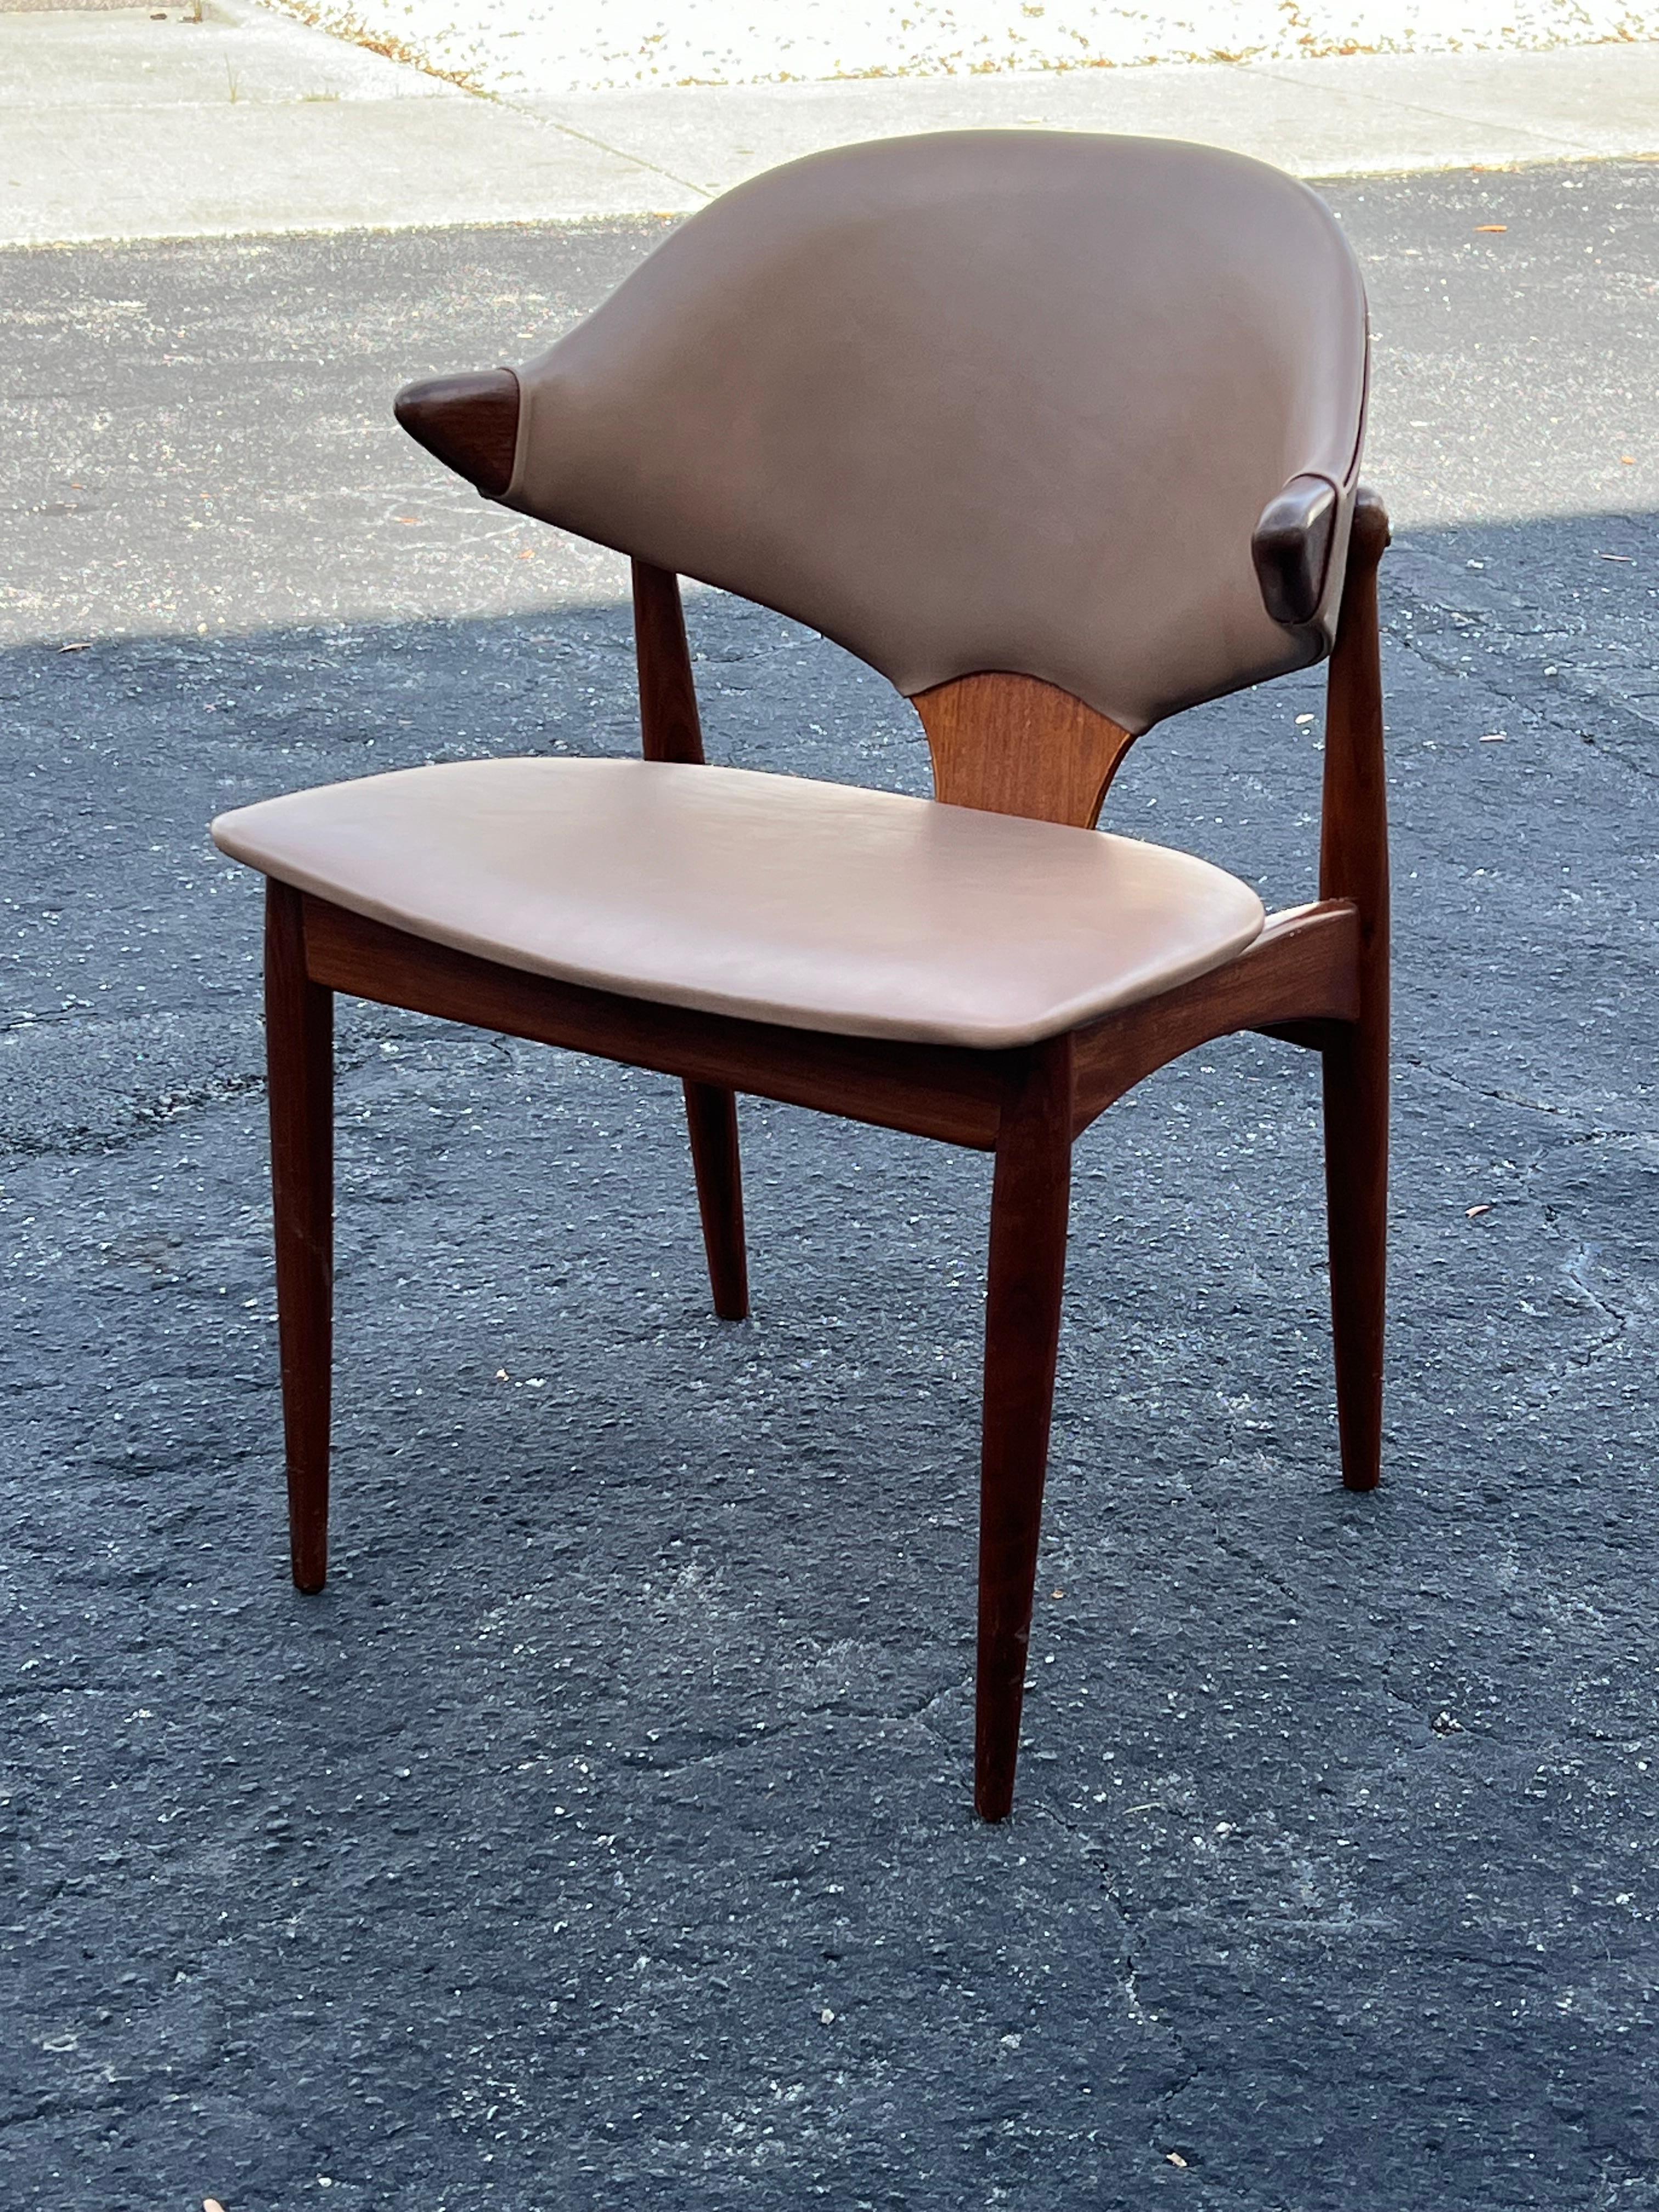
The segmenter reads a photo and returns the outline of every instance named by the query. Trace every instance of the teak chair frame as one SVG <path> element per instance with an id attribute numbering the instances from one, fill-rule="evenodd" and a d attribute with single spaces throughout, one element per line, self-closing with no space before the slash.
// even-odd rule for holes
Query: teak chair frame
<path id="1" fill-rule="evenodd" d="M 823 1034 L 695 1012 L 568 984 L 453 951 L 270 879 L 266 908 L 266 1006 L 277 1285 L 293 1577 L 301 1591 L 319 1590 L 325 1577 L 331 1367 L 333 995 L 338 992 L 668 1073 L 682 1078 L 714 1304 L 722 1318 L 742 1319 L 749 1307 L 734 1095 L 744 1091 L 995 1154 L 985 1322 L 975 1802 L 988 1821 L 1012 1809 L 1060 1317 L 1073 1144 L 1111 1103 L 1158 1067 L 1222 1034 L 1256 1030 L 1322 1053 L 1335 1371 L 1343 1482 L 1361 1492 L 1377 1483 L 1381 1449 L 1389 1103 L 1389 879 L 1376 573 L 1389 533 L 1381 501 L 1362 489 L 1355 512 L 1328 684 L 1318 901 L 1273 916 L 1248 950 L 1195 980 L 1026 1048 L 990 1051 Z M 1092 826 L 1129 734 L 1052 685 L 993 672 L 961 678 L 919 698 L 939 800 Z M 633 574 L 644 756 L 652 760 L 702 762 L 702 739 L 677 577 L 637 561 Z"/>

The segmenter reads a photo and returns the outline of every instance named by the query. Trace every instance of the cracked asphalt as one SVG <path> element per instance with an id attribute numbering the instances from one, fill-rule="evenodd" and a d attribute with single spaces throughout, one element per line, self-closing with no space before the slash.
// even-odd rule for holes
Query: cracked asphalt
<path id="1" fill-rule="evenodd" d="M 1370 472 L 1400 525 L 1385 575 L 1399 982 L 1393 1322 L 1384 1488 L 1340 1491 L 1330 1399 L 1314 1066 L 1288 1046 L 1237 1040 L 1196 1054 L 1115 1108 L 1084 1144 L 1018 1816 L 993 1832 L 969 1812 L 975 1425 L 987 1164 L 762 1104 L 744 1109 L 757 1319 L 731 1329 L 709 1316 L 673 1085 L 368 1006 L 342 1010 L 337 1499 L 331 1588 L 305 1601 L 285 1580 L 258 1009 L 258 887 L 206 842 L 214 811 L 304 782 L 478 751 L 629 750 L 634 717 L 621 564 L 478 502 L 397 434 L 387 403 L 406 376 L 513 358 L 596 301 L 659 234 L 649 223 L 7 254 L 0 1033 L 6 1949 L 0 2160 L 16 2212 L 568 2212 L 1191 2206 L 1223 2212 L 1659 2206 L 1654 1391 L 1659 1168 L 1654 1088 L 1659 423 L 1651 378 L 1659 168 L 1637 164 L 1334 187 L 1372 288 L 1378 346 Z M 1286 902 L 1312 889 L 1320 685 L 1306 676 L 1206 709 L 1145 739 L 1113 793 L 1111 824 L 1203 850 Z M 871 674 L 794 626 L 702 593 L 690 610 L 714 757 L 920 789 L 925 757 L 911 712 Z"/>

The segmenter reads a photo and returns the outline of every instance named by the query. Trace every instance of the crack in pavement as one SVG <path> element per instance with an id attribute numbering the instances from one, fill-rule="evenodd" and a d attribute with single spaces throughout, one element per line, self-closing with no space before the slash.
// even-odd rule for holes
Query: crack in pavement
<path id="1" fill-rule="evenodd" d="M 1600 1255 L 1601 1245 L 1583 1241 L 1562 1271 L 1593 1309 L 1613 1325 L 1605 1334 L 1589 1345 L 1565 1353 L 1567 1365 L 1583 1370 L 1591 1366 L 1606 1352 L 1626 1337 L 1629 1325 L 1629 1316 L 1596 1292 L 1584 1279 L 1584 1271 Z"/>
<path id="2" fill-rule="evenodd" d="M 1531 1097 L 1498 1087 L 1482 1085 L 1422 1054 L 1396 1051 L 1395 1064 L 1411 1067 L 1468 1094 L 1550 1117 L 1576 1121 L 1580 1125 L 1572 1135 L 1571 1141 L 1640 1139 L 1659 1135 L 1659 1127 L 1647 1126 L 1611 1127 L 1594 1120 L 1579 1109 Z"/>
<path id="3" fill-rule="evenodd" d="M 1530 654 L 1527 678 L 1510 672 L 1504 657 L 1468 629 L 1457 632 L 1480 647 L 1480 671 L 1440 650 L 1416 628 L 1415 614 L 1449 618 L 1455 611 L 1407 585 L 1397 574 L 1392 577 L 1384 633 L 1392 644 L 1412 655 L 1437 675 L 1461 682 L 1477 681 L 1507 705 L 1517 708 L 1559 735 L 1570 734 L 1644 784 L 1659 782 L 1659 767 L 1582 726 L 1586 709 L 1621 726 L 1632 747 L 1651 743 L 1656 721 L 1627 702 L 1613 700 L 1579 680 L 1543 676 L 1546 647 Z M 1507 629 L 1503 634 L 1512 640 L 1517 634 Z"/>

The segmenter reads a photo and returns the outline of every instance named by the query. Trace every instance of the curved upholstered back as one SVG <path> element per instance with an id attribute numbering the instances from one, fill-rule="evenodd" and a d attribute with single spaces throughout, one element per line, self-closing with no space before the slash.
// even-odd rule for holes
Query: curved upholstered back
<path id="1" fill-rule="evenodd" d="M 1312 192 L 1274 169 L 1224 152 L 1177 143 L 1080 134 L 979 131 L 855 145 L 797 161 L 732 191 L 684 223 L 584 323 L 522 369 L 516 457 L 505 504 L 777 609 L 835 638 L 911 695 L 975 671 L 1010 670 L 1056 684 L 1133 732 L 1193 702 L 1310 663 L 1331 643 L 1363 427 L 1367 353 L 1364 288 L 1336 221 Z M 1296 476 L 1325 477 L 1340 495 L 1334 544 L 1316 615 L 1296 628 L 1269 617 L 1252 563 L 1251 536 L 1266 505 Z"/>

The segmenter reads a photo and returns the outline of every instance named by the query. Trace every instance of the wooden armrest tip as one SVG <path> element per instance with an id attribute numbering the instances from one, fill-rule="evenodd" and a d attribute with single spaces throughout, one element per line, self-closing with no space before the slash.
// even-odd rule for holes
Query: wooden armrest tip
<path id="1" fill-rule="evenodd" d="M 485 497 L 501 497 L 512 483 L 516 456 L 520 399 L 519 380 L 510 369 L 495 370 L 419 380 L 404 386 L 393 398 L 393 414 L 403 429 L 440 461 L 473 484 Z"/>

